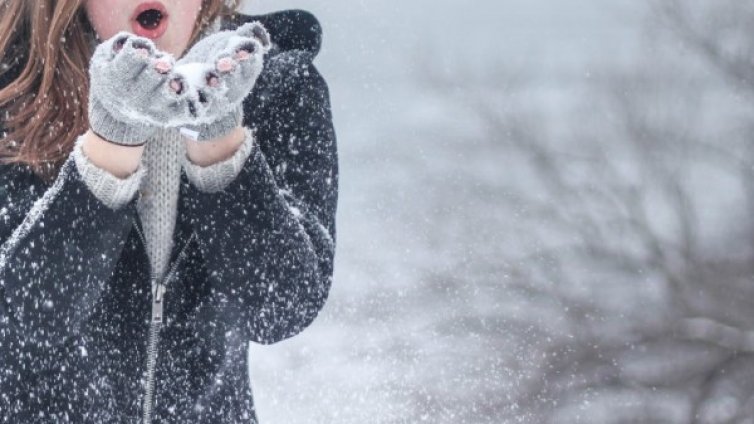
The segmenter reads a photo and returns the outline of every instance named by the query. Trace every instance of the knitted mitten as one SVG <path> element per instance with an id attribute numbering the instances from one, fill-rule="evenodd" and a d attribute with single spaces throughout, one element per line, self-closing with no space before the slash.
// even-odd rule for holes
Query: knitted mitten
<path id="1" fill-rule="evenodd" d="M 91 129 L 100 136 L 111 142 L 124 145 L 141 145 L 167 122 L 178 117 L 188 116 L 189 112 L 187 92 L 178 77 L 172 73 L 174 62 L 171 55 L 158 50 L 151 40 L 125 32 L 121 32 L 97 46 L 90 63 L 89 73 L 90 77 L 89 118 Z"/>
<path id="2" fill-rule="evenodd" d="M 225 135 L 241 124 L 243 116 L 242 103 L 254 86 L 262 70 L 264 57 L 271 47 L 270 36 L 266 29 L 258 22 L 250 22 L 234 30 L 219 32 L 206 37 L 193 46 L 187 54 L 177 62 L 174 72 L 182 78 L 188 88 L 192 118 L 184 122 L 176 121 L 184 134 L 198 141 L 214 139 Z"/>

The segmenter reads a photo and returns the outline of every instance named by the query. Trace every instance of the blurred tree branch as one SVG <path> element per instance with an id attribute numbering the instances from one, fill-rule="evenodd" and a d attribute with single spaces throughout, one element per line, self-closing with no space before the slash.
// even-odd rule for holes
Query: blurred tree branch
<path id="1" fill-rule="evenodd" d="M 517 107 L 515 94 L 527 90 L 527 79 L 498 73 L 487 82 L 463 78 L 427 70 L 425 83 L 467 107 L 484 126 L 486 142 L 526 163 L 531 172 L 511 182 L 510 200 L 526 212 L 538 248 L 504 260 L 514 265 L 511 281 L 501 284 L 500 297 L 522 292 L 530 307 L 550 312 L 543 319 L 510 318 L 510 311 L 500 310 L 501 333 L 517 325 L 525 345 L 538 347 L 542 351 L 509 366 L 530 374 L 491 413 L 504 418 L 531 417 L 531 422 L 653 422 L 734 423 L 754 421 L 754 225 L 747 218 L 754 214 L 754 144 L 735 127 L 754 128 L 754 4 L 728 0 L 650 0 L 655 24 L 692 53 L 668 55 L 666 45 L 649 54 L 631 70 L 606 69 L 590 88 L 587 107 L 572 120 L 566 135 L 549 131 L 547 117 L 535 109 Z M 715 178 L 740 191 L 736 210 L 728 210 L 718 197 L 733 190 L 703 184 Z M 747 95 L 743 113 L 725 113 L 736 108 L 728 99 L 741 97 L 739 93 Z M 706 118 L 717 104 L 716 122 Z M 523 364 L 527 361 L 539 361 L 532 371 Z M 539 344 L 533 339 L 544 337 L 548 340 Z M 501 99 L 512 100 L 503 107 Z"/>

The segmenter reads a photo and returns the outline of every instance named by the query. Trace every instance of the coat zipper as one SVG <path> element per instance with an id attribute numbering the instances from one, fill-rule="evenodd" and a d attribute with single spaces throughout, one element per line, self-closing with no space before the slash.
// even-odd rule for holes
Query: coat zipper
<path id="1" fill-rule="evenodd" d="M 192 232 L 188 240 L 184 246 L 164 279 L 160 281 L 155 277 L 153 268 L 151 262 L 149 263 L 152 288 L 152 304 L 149 334 L 147 351 L 146 374 L 147 372 L 145 395 L 143 405 L 143 424 L 150 424 L 152 419 L 154 394 L 154 379 L 158 349 L 159 333 L 163 323 L 163 310 L 164 296 L 166 291 L 167 285 L 184 255 L 187 248 L 196 233 Z M 135 227 L 144 247 L 146 248 L 146 242 L 135 218 L 133 219 Z"/>

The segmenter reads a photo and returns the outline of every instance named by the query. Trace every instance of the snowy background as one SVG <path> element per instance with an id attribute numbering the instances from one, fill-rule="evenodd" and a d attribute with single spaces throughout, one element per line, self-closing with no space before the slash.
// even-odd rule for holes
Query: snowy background
<path id="1" fill-rule="evenodd" d="M 754 361 L 748 356 L 754 349 L 752 294 L 754 230 L 748 221 L 754 206 L 753 146 L 747 140 L 752 124 L 750 71 L 754 22 L 754 7 L 736 1 L 608 0 L 411 0 L 252 0 L 244 8 L 252 15 L 289 8 L 309 9 L 320 20 L 324 31 L 323 48 L 316 62 L 330 87 L 339 146 L 341 177 L 335 283 L 321 316 L 301 335 L 272 346 L 251 345 L 251 379 L 260 420 L 266 424 L 330 423 L 673 422 L 732 423 L 754 418 Z"/>

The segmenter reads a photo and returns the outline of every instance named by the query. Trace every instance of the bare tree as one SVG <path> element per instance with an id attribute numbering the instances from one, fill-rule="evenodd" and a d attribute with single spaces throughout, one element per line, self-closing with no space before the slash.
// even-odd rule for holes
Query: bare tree
<path id="1" fill-rule="evenodd" d="M 651 5 L 655 41 L 633 69 L 605 69 L 586 90 L 584 107 L 575 111 L 566 131 L 552 132 L 539 111 L 500 106 L 500 100 L 527 86 L 515 78 L 494 76 L 475 91 L 472 78 L 456 94 L 484 124 L 487 148 L 502 150 L 530 166 L 505 188 L 512 213 L 525 214 L 535 241 L 531 251 L 504 257 L 506 278 L 492 294 L 501 298 L 520 292 L 528 307 L 541 311 L 540 317 L 516 316 L 502 307 L 495 318 L 498 326 L 485 335 L 502 341 L 518 330 L 519 342 L 532 349 L 504 365 L 518 374 L 517 384 L 495 402 L 479 401 L 499 418 L 535 422 L 589 422 L 754 423 L 754 219 L 754 148 L 749 135 L 754 126 L 754 4 L 731 0 L 654 0 Z M 449 87 L 449 80 L 436 74 L 436 88 Z"/>

